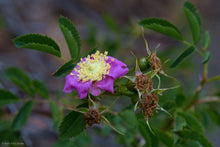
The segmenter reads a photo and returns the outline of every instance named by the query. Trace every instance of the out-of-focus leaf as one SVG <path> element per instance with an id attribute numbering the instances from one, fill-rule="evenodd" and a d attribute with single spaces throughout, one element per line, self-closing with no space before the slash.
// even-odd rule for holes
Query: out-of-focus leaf
<path id="1" fill-rule="evenodd" d="M 187 126 L 188 126 L 192 129 L 199 132 L 204 133 L 204 130 L 202 125 L 198 119 L 193 115 L 191 113 L 183 112 L 185 113 L 181 112 L 178 112 L 178 115 L 183 117 L 185 120 L 187 124 Z"/>
<path id="2" fill-rule="evenodd" d="M 186 123 L 186 122 L 184 118 L 180 116 L 176 116 L 175 119 L 175 124 L 174 129 L 175 131 L 182 130 L 184 126 L 188 125 Z"/>
<path id="3" fill-rule="evenodd" d="M 106 124 L 107 125 L 109 126 L 115 131 L 121 135 L 124 135 L 124 133 L 115 128 L 106 117 L 102 116 L 103 120 Z"/>
<path id="4" fill-rule="evenodd" d="M 15 130 L 17 130 L 23 127 L 26 123 L 33 107 L 34 103 L 33 101 L 29 101 L 25 103 L 20 109 L 18 113 L 15 117 L 12 124 L 12 128 Z"/>
<path id="5" fill-rule="evenodd" d="M 91 137 L 89 135 L 82 132 L 82 133 L 70 140 L 65 140 L 67 139 L 57 141 L 53 146 L 54 147 L 88 147 L 91 142 Z"/>
<path id="6" fill-rule="evenodd" d="M 187 98 L 183 95 L 185 94 L 180 93 L 178 95 L 177 93 L 175 100 L 177 108 L 178 107 L 182 107 L 183 106 L 186 99 Z"/>
<path id="7" fill-rule="evenodd" d="M 191 29 L 193 41 L 195 45 L 196 44 L 199 42 L 201 34 L 201 20 L 199 14 L 197 12 L 196 8 L 193 4 L 188 1 L 187 0 L 184 4 L 184 11 L 186 15 Z"/>
<path id="8" fill-rule="evenodd" d="M 59 47 L 54 40 L 46 36 L 39 34 L 29 34 L 25 35 L 15 38 L 13 41 L 16 47 L 21 48 L 25 48 L 32 49 L 45 52 L 59 57 L 61 56 L 60 49 Z"/>
<path id="9" fill-rule="evenodd" d="M 85 129 L 86 125 L 86 123 L 84 119 L 84 115 L 81 113 L 74 111 L 73 111 L 68 114 L 68 115 L 64 117 L 64 119 L 59 127 L 59 132 L 60 138 L 69 138 L 74 137 L 78 135 Z"/>
<path id="10" fill-rule="evenodd" d="M 209 51 L 205 51 L 203 55 L 203 57 L 202 64 L 206 64 L 209 60 L 211 56 Z"/>
<path id="11" fill-rule="evenodd" d="M 137 122 L 134 114 L 133 111 L 129 110 L 123 110 L 125 111 L 121 111 L 119 114 L 119 115 L 124 122 L 126 126 L 127 127 L 131 129 L 132 129 L 132 130 L 137 128 Z"/>
<path id="12" fill-rule="evenodd" d="M 97 42 L 97 38 L 96 40 L 97 36 L 96 37 L 97 33 L 97 29 L 94 23 L 89 22 L 87 25 L 87 34 L 85 39 L 87 44 L 90 46 L 95 46 Z"/>
<path id="13" fill-rule="evenodd" d="M 81 43 L 79 34 L 77 30 L 73 24 L 68 18 L 61 16 L 58 21 L 60 28 L 65 38 L 68 45 L 71 57 L 74 61 L 78 59 L 79 54 L 81 46 Z"/>
<path id="14" fill-rule="evenodd" d="M 174 147 L 173 141 L 174 142 L 173 138 L 167 133 L 159 130 L 160 129 L 154 129 L 156 133 L 156 134 L 161 142 L 168 147 Z"/>
<path id="15" fill-rule="evenodd" d="M 58 67 L 60 68 L 56 70 L 54 74 L 53 72 L 53 76 L 58 77 L 68 72 L 71 72 L 76 65 L 77 64 L 73 64 L 74 60 L 71 60 L 67 62 L 60 67 Z"/>
<path id="16" fill-rule="evenodd" d="M 184 130 L 182 129 L 187 125 L 185 119 L 182 117 L 178 115 L 175 117 L 174 124 L 174 131 Z M 177 142 L 179 138 L 179 136 L 175 134 L 174 135 L 174 144 L 177 145 L 178 143 Z"/>
<path id="17" fill-rule="evenodd" d="M 109 14 L 105 13 L 103 16 L 103 18 L 108 27 L 113 31 L 117 33 L 119 32 L 118 27 L 116 23 L 116 20 Z"/>
<path id="18" fill-rule="evenodd" d="M 180 32 L 177 28 L 177 27 L 172 24 L 166 20 L 157 18 L 149 18 L 147 19 L 142 20 L 139 22 L 139 26 L 140 25 L 144 27 L 161 33 L 176 39 L 179 40 L 183 40 L 183 38 Z"/>
<path id="19" fill-rule="evenodd" d="M 182 147 L 201 147 L 201 144 L 197 141 L 191 140 L 187 140 L 178 144 L 179 145 Z"/>
<path id="20" fill-rule="evenodd" d="M 26 73 L 19 69 L 14 67 L 10 67 L 6 69 L 5 72 L 7 78 L 9 79 L 15 84 L 19 87 L 30 96 L 33 97 L 34 97 L 34 93 L 35 94 L 32 88 L 31 80 L 30 79 Z"/>
<path id="21" fill-rule="evenodd" d="M 207 31 L 205 31 L 202 42 L 202 46 L 205 51 L 207 51 L 210 45 L 210 39 L 209 32 Z"/>
<path id="22" fill-rule="evenodd" d="M 41 96 L 47 99 L 49 98 L 49 92 L 47 88 L 44 83 L 41 82 L 37 80 L 33 80 L 32 83 L 34 89 L 36 93 L 37 93 Z"/>
<path id="23" fill-rule="evenodd" d="M 2 89 L 0 89 L 0 106 L 7 105 L 7 104 L 19 102 L 20 100 L 17 96 L 6 90 Z"/>
<path id="24" fill-rule="evenodd" d="M 185 50 L 173 63 L 171 66 L 171 68 L 173 68 L 177 66 L 181 61 L 192 53 L 194 52 L 195 48 L 192 46 L 191 46 Z"/>
<path id="25" fill-rule="evenodd" d="M 98 52 L 99 48 L 93 48 L 89 50 L 88 55 L 90 55 L 96 53 L 97 50 Z"/>
<path id="26" fill-rule="evenodd" d="M 18 142 L 22 141 L 20 139 L 20 133 L 17 131 L 15 131 L 9 128 L 10 129 L 6 129 L 6 130 L 0 132 L 0 138 L 1 146 L 5 147 L 3 146 L 9 146 L 3 143 L 11 143 Z M 18 146 L 22 146 L 24 145 L 20 145 Z M 11 145 L 12 147 L 12 144 Z"/>
<path id="27" fill-rule="evenodd" d="M 220 113 L 217 111 L 213 109 L 209 108 L 210 109 L 206 109 L 206 111 L 209 115 L 212 121 L 213 122 L 217 125 L 220 125 Z"/>
<path id="28" fill-rule="evenodd" d="M 146 123 L 146 121 L 143 115 L 139 113 L 139 114 L 136 115 L 137 123 L 138 123 L 138 127 L 139 131 L 145 140 L 145 146 L 150 147 L 152 146 L 151 139 L 149 135 L 149 133 Z"/>
<path id="29" fill-rule="evenodd" d="M 200 132 L 196 131 L 182 130 L 184 131 L 180 131 L 176 132 L 179 136 L 185 139 L 195 140 L 199 141 L 200 144 L 204 147 L 212 147 L 212 144 L 208 141 L 209 140 L 204 137 L 206 136 L 203 136 Z"/>
<path id="30" fill-rule="evenodd" d="M 51 101 L 50 103 L 51 113 L 52 111 L 53 124 L 53 128 L 56 129 L 58 128 L 61 122 L 62 118 L 62 111 L 59 107 L 55 102 Z"/>

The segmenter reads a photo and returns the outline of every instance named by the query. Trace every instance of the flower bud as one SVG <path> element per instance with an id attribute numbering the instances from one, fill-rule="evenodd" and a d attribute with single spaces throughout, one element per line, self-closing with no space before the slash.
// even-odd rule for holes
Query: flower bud
<path id="1" fill-rule="evenodd" d="M 141 71 L 145 71 L 149 69 L 149 66 L 150 68 L 149 62 L 148 62 L 146 57 L 142 57 L 138 59 L 138 64 L 141 70 Z"/>

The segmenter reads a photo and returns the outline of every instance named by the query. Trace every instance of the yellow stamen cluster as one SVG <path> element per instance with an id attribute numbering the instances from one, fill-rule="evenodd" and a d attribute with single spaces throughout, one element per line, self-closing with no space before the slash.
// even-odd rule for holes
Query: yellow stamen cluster
<path id="1" fill-rule="evenodd" d="M 90 55 L 88 55 L 85 61 L 82 61 L 82 58 L 81 61 L 83 62 L 78 63 L 79 67 L 79 68 L 74 70 L 78 72 L 78 78 L 79 82 L 81 79 L 83 83 L 90 80 L 93 81 L 100 81 L 104 78 L 106 77 L 104 76 L 109 74 L 110 64 L 105 61 L 106 60 L 109 58 L 107 56 L 108 52 L 104 52 L 104 54 L 98 51 L 94 54 Z M 71 74 L 72 76 L 72 73 Z"/>

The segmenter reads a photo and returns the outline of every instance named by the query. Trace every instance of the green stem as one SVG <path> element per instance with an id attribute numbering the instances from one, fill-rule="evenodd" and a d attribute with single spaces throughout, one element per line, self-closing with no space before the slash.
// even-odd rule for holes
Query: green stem
<path id="1" fill-rule="evenodd" d="M 66 62 L 69 60 L 63 57 L 60 57 L 60 59 L 64 60 Z"/>
<path id="2" fill-rule="evenodd" d="M 203 57 L 203 53 L 197 48 L 195 46 L 195 45 L 192 44 L 184 40 L 183 39 L 182 43 L 188 45 L 188 46 L 192 46 L 196 48 L 195 49 L 197 53 L 198 52 L 199 53 L 201 57 Z"/>
<path id="3" fill-rule="evenodd" d="M 148 56 L 150 56 L 151 52 L 149 49 L 147 41 L 144 36 L 144 30 L 142 26 L 142 36 L 145 42 L 146 49 Z"/>
<path id="4" fill-rule="evenodd" d="M 188 104 L 184 109 L 184 111 L 185 111 L 193 106 L 195 105 L 193 104 L 195 104 L 198 97 L 198 96 L 206 83 L 207 83 L 207 79 L 208 69 L 208 64 L 205 64 L 204 66 L 203 77 L 202 81 L 201 81 L 199 86 L 197 87 L 191 100 Z"/>
<path id="5" fill-rule="evenodd" d="M 196 105 L 203 103 L 209 103 L 216 102 L 220 102 L 220 98 L 218 97 L 207 97 L 209 98 L 198 99 L 200 100 L 196 101 Z"/>
<path id="6" fill-rule="evenodd" d="M 212 82 L 213 81 L 220 80 L 220 75 L 207 79 L 207 82 Z"/>

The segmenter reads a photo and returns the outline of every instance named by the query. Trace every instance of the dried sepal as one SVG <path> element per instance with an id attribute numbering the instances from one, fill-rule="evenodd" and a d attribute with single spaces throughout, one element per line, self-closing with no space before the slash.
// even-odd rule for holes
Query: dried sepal
<path id="1" fill-rule="evenodd" d="M 92 126 L 94 124 L 100 124 L 102 119 L 102 115 L 100 113 L 97 109 L 90 109 L 85 113 L 84 114 L 84 118 L 86 123 L 90 126 Z"/>
<path id="2" fill-rule="evenodd" d="M 173 117 L 170 113 L 163 108 L 158 104 L 157 103 L 157 108 L 155 108 L 164 112 L 170 116 L 171 117 Z"/>

